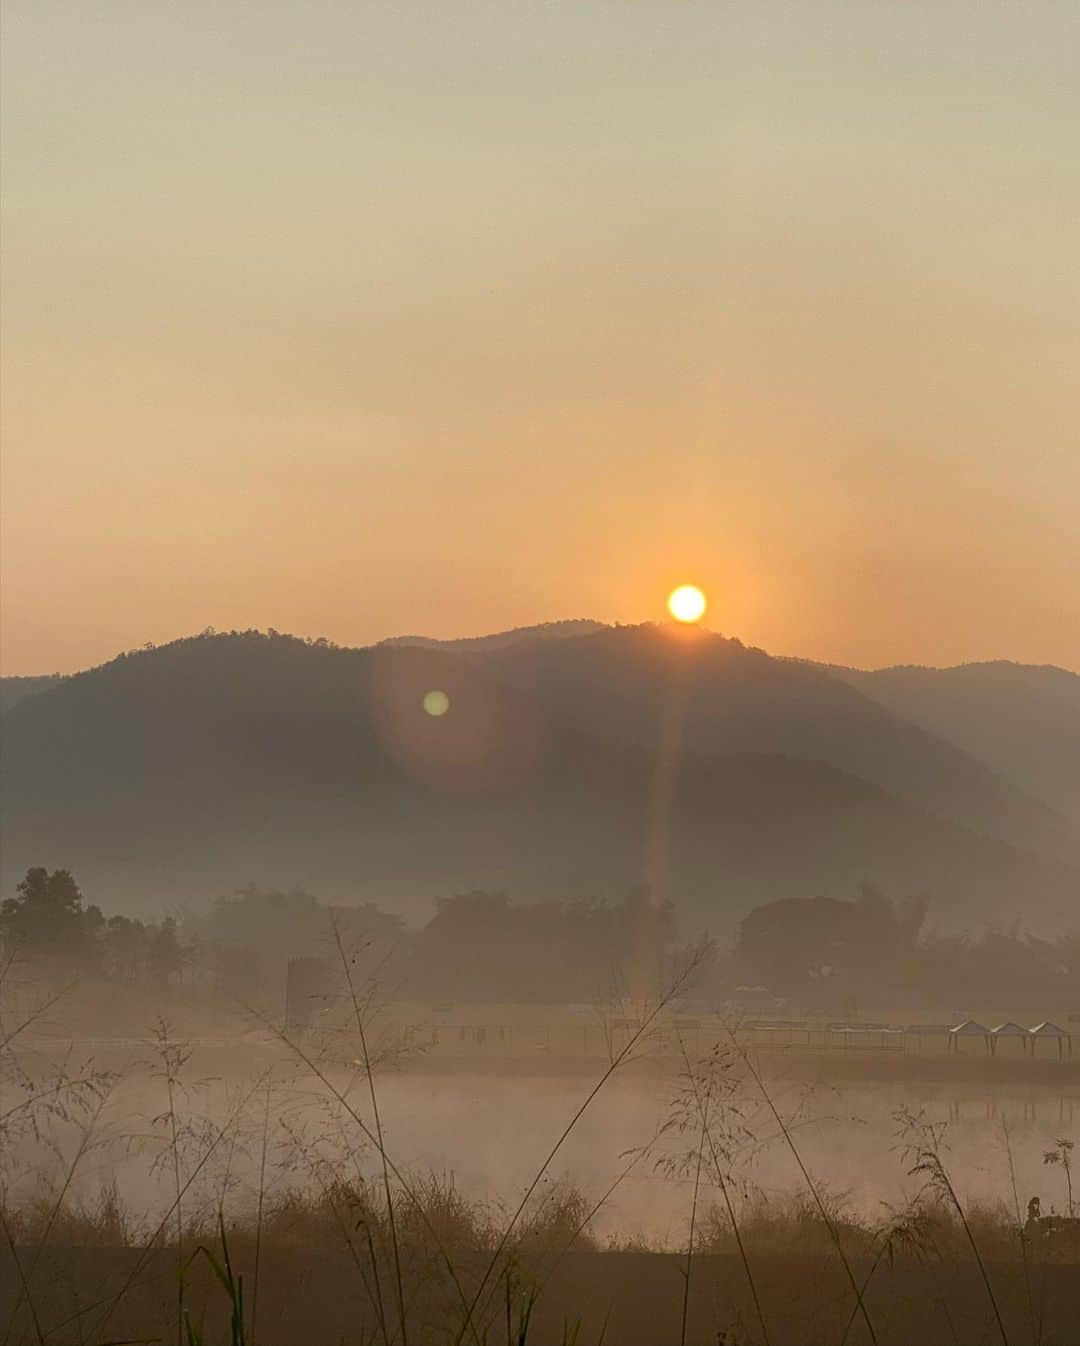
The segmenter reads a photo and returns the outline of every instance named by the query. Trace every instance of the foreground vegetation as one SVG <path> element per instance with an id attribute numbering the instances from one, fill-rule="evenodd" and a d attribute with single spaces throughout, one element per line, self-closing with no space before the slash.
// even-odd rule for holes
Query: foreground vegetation
<path id="1" fill-rule="evenodd" d="M 518 1227 L 512 1251 L 503 1250 L 464 1332 L 466 1308 L 476 1297 L 503 1238 L 499 1214 L 467 1200 L 448 1179 L 431 1178 L 416 1185 L 416 1200 L 397 1207 L 393 1232 L 377 1185 L 340 1179 L 324 1189 L 278 1197 L 256 1212 L 188 1223 L 179 1264 L 176 1240 L 163 1234 L 150 1245 L 109 1190 L 94 1204 L 55 1212 L 46 1200 L 4 1217 L 21 1259 L 46 1246 L 34 1269 L 34 1312 L 24 1300 L 10 1340 L 167 1340 L 177 1335 L 177 1265 L 182 1266 L 184 1340 L 279 1343 L 510 1341 L 595 1342 L 623 1343 L 884 1342 L 1068 1342 L 1080 1293 L 1080 1239 L 1024 1235 L 1004 1207 L 955 1210 L 940 1201 L 875 1225 L 830 1202 L 824 1215 L 810 1197 L 741 1206 L 737 1236 L 722 1201 L 699 1210 L 692 1254 L 615 1241 L 601 1244 L 588 1233 L 589 1201 L 576 1189 L 558 1183 Z M 856 1278 L 859 1298 L 847 1287 L 840 1251 Z M 396 1293 L 398 1267 L 405 1291 L 401 1316 Z M 8 1306 L 13 1285 L 9 1253 L 5 1276 Z M 987 1270 L 992 1300 L 982 1279 L 979 1261 Z"/>
<path id="2" fill-rule="evenodd" d="M 824 1188 L 805 1164 L 792 1120 L 784 1115 L 755 1061 L 719 1020 L 711 1050 L 684 1058 L 679 1084 L 660 1130 L 623 1156 L 607 1187 L 588 1195 L 560 1177 L 563 1145 L 612 1075 L 648 1048 L 652 1031 L 697 970 L 692 957 L 657 1000 L 638 1006 L 637 1028 L 598 1075 L 526 1186 L 507 1207 L 479 1204 L 446 1176 L 413 1172 L 400 1163 L 381 1120 L 378 1079 L 385 1061 L 372 1040 L 372 986 L 354 984 L 350 954 L 339 938 L 338 951 L 352 1016 L 349 1034 L 291 1037 L 266 1020 L 293 1064 L 250 1080 L 215 1111 L 206 1107 L 188 1046 L 159 1023 L 151 1064 L 160 1110 L 119 1136 L 109 1111 L 123 1080 L 88 1063 L 43 1068 L 24 1047 L 28 1029 L 49 1005 L 3 1027 L 3 1178 L 0 1320 L 8 1342 L 73 1342 L 282 1343 L 565 1343 L 815 1346 L 819 1343 L 1068 1343 L 1080 1300 L 1080 1240 L 1076 1233 L 1070 1138 L 1044 1157 L 1061 1194 L 1057 1219 L 1030 1218 L 1013 1184 L 1002 1205 L 972 1206 L 952 1182 L 947 1128 L 917 1113 L 897 1112 L 895 1153 L 882 1155 L 882 1166 L 901 1162 L 911 1179 L 907 1202 L 869 1217 Z M 597 1218 L 635 1169 L 677 1183 L 685 1201 L 685 1226 L 672 1247 L 596 1235 Z M 169 1193 L 151 1212 L 131 1212 L 110 1183 L 92 1201 L 84 1195 L 89 1172 L 110 1171 L 119 1145 L 148 1165 Z M 772 1199 L 752 1182 L 744 1155 L 762 1144 L 785 1148 L 802 1178 L 797 1194 Z M 1012 1170 L 1012 1140 L 1003 1125 L 1002 1150 Z M 26 1184 L 30 1163 L 39 1164 L 37 1185 Z"/>

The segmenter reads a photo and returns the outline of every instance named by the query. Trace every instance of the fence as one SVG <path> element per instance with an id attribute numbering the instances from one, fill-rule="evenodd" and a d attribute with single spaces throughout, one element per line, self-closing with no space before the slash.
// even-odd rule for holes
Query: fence
<path id="1" fill-rule="evenodd" d="M 382 1037 L 400 1049 L 450 1055 L 615 1057 L 627 1046 L 640 1026 L 634 1019 L 591 1019 L 539 1022 L 437 1022 L 384 1025 Z M 830 1053 L 872 1053 L 896 1055 L 943 1055 L 947 1053 L 992 1055 L 993 1031 L 958 1034 L 953 1024 L 900 1024 L 836 1021 L 823 1024 L 798 1020 L 755 1019 L 740 1022 L 733 1028 L 740 1044 L 764 1050 L 796 1050 Z M 683 1054 L 698 1055 L 726 1037 L 725 1028 L 716 1020 L 679 1018 L 656 1022 L 643 1036 L 639 1045 L 642 1054 L 677 1058 Z M 1058 1059 L 1057 1039 L 1041 1039 L 1031 1034 L 1029 1056 L 1033 1059 Z"/>

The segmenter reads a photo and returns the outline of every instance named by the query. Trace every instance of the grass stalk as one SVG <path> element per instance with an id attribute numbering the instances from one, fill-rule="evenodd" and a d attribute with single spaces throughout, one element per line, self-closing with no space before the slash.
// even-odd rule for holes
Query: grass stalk
<path id="1" fill-rule="evenodd" d="M 119 1290 L 87 1307 L 72 1317 L 57 1325 L 53 1332 L 59 1331 L 95 1308 L 104 1307 L 106 1311 L 90 1336 L 102 1336 L 115 1311 L 142 1271 L 156 1243 L 175 1214 L 175 1197 L 141 1250 Z M 248 1091 L 244 1094 L 226 1122 L 219 1130 L 183 1183 L 180 1193 L 181 1200 L 192 1186 L 221 1143 L 232 1131 L 247 1105 L 261 1087 L 266 1076 L 260 1076 Z"/>
<path id="2" fill-rule="evenodd" d="M 1002 1346 L 1009 1346 L 1008 1337 L 999 1306 L 984 1259 L 940 1151 L 939 1129 L 908 1113 L 901 1113 L 910 1133 L 914 1131 L 916 1142 L 912 1150 L 916 1162 L 910 1173 L 926 1174 L 930 1185 L 939 1195 L 944 1196 L 958 1218 L 976 1262 L 993 1314 Z"/>
<path id="3" fill-rule="evenodd" d="M 455 1346 L 459 1346 L 472 1322 L 478 1304 L 512 1232 L 536 1189 L 564 1144 L 588 1109 L 610 1079 L 627 1059 L 661 1013 L 679 994 L 698 966 L 702 955 L 700 950 L 673 980 L 670 987 L 647 1014 L 624 1046 L 610 1062 L 553 1144 L 528 1186 L 509 1222 L 506 1226 L 491 1257 L 478 1287 L 467 1309 L 465 1320 L 455 1340 Z"/>
<path id="4" fill-rule="evenodd" d="M 365 1222 L 364 1230 L 374 1286 L 374 1299 L 379 1326 L 383 1338 L 384 1346 L 389 1346 L 390 1341 L 377 1258 L 372 1231 L 369 1224 Z"/>
<path id="5" fill-rule="evenodd" d="M 1035 1310 L 1031 1278 L 1027 1235 L 1022 1218 L 1017 1186 L 1011 1142 L 1008 1130 L 1007 1118 L 1002 1116 L 1002 1131 L 1006 1152 L 1017 1232 L 1020 1243 L 1026 1294 L 1033 1346 L 1040 1346 L 1041 1332 Z"/>
<path id="6" fill-rule="evenodd" d="M 65 996 L 66 996 L 76 983 L 70 983 L 51 995 L 13 1028 L 9 1030 L 0 1026 L 0 1052 L 4 1052 L 15 1039 L 45 1014 Z"/>
<path id="7" fill-rule="evenodd" d="M 381 1165 L 383 1186 L 393 1259 L 400 1331 L 402 1346 L 408 1346 L 404 1287 L 399 1245 L 389 1170 L 372 1064 L 369 1052 L 366 1030 L 338 923 L 334 920 L 332 926 L 336 945 L 348 989 L 361 1048 L 364 1069 L 368 1084 L 370 1102 Z"/>
<path id="8" fill-rule="evenodd" d="M 708 1127 L 708 1116 L 711 1094 L 711 1089 L 706 1095 L 704 1105 L 701 1110 L 701 1131 L 697 1150 L 694 1182 L 691 1206 L 688 1242 L 684 1280 L 684 1289 L 681 1313 L 680 1346 L 685 1346 L 687 1329 L 689 1298 L 697 1212 L 701 1178 L 702 1164 Z"/>
<path id="9" fill-rule="evenodd" d="M 704 1132 L 717 1182 L 736 1244 L 740 1260 L 748 1285 L 765 1346 L 771 1346 L 769 1333 L 755 1278 L 752 1270 L 739 1223 L 711 1130 L 705 1125 Z M 704 1117 L 699 1084 L 693 1071 L 685 1045 L 680 1038 L 680 1048 L 685 1066 L 694 1092 L 696 1105 Z"/>
<path id="10" fill-rule="evenodd" d="M 668 1128 L 666 1124 L 659 1128 L 650 1141 L 643 1147 L 635 1152 L 633 1157 L 623 1168 L 600 1197 L 587 1211 L 557 1254 L 541 1281 L 538 1291 L 538 1295 L 542 1293 L 564 1257 L 584 1231 L 622 1183 L 636 1167 L 650 1154 L 660 1137 Z"/>
<path id="11" fill-rule="evenodd" d="M 93 1140 L 94 1130 L 108 1099 L 108 1093 L 98 1097 L 97 1105 L 83 1129 L 76 1151 L 66 1169 L 63 1182 L 57 1192 L 36 1248 L 23 1278 L 23 1269 L 16 1259 L 20 1277 L 20 1290 L 9 1318 L 4 1337 L 5 1346 L 10 1337 L 13 1326 L 24 1296 L 28 1296 L 36 1269 L 77 1171 Z"/>
<path id="12" fill-rule="evenodd" d="M 177 1346 L 183 1346 L 184 1300 L 184 1254 L 183 1241 L 182 1184 L 176 1110 L 174 1068 L 177 1064 L 174 1054 L 170 1052 L 166 1025 L 161 1022 L 159 1044 L 166 1076 L 168 1103 L 168 1115 L 175 1196 L 177 1279 Z"/>
<path id="13" fill-rule="evenodd" d="M 887 1243 L 883 1241 L 879 1246 L 868 1270 L 860 1285 L 860 1300 L 864 1297 L 871 1281 L 887 1249 Z M 859 1315 L 858 1301 L 851 1309 L 840 1342 L 840 1346 L 846 1346 L 852 1329 Z"/>
<path id="14" fill-rule="evenodd" d="M 243 1277 L 234 1272 L 229 1251 L 223 1213 L 219 1212 L 219 1235 L 222 1252 L 220 1260 L 206 1245 L 199 1245 L 192 1256 L 191 1263 L 200 1255 L 204 1256 L 229 1299 L 231 1312 L 229 1346 L 247 1346 L 243 1298 Z M 189 1341 L 193 1334 L 189 1315 L 184 1315 Z"/>
<path id="15" fill-rule="evenodd" d="M 384 1157 L 391 1173 L 415 1209 L 443 1262 L 463 1308 L 469 1310 L 469 1304 L 454 1266 L 418 1195 L 389 1153 L 344 1093 L 336 1087 L 314 1059 L 297 1043 L 291 1039 L 266 1016 L 250 1006 L 248 1011 L 265 1026 L 306 1068 L 346 1113 L 364 1136 Z M 482 1346 L 474 1326 L 472 1332 L 478 1346 Z"/>
<path id="16" fill-rule="evenodd" d="M 375 1289 L 369 1282 L 368 1275 L 353 1240 L 353 1232 L 343 1218 L 322 1175 L 317 1167 L 312 1167 L 311 1172 L 338 1225 L 346 1248 L 356 1267 L 366 1294 L 375 1312 L 385 1343 L 387 1337 L 380 1283 L 378 1279 L 373 1242 L 368 1225 L 364 1224 L 370 1261 L 376 1274 Z M 286 1123 L 284 1128 L 298 1150 L 304 1148 L 298 1138 L 290 1132 Z"/>
<path id="17" fill-rule="evenodd" d="M 257 1340 L 257 1318 L 261 1249 L 262 1239 L 270 1109 L 272 1085 L 272 1077 L 267 1075 L 261 1142 L 258 1195 L 257 1202 L 253 1276 L 251 1320 L 251 1339 L 254 1346 Z"/>
<path id="18" fill-rule="evenodd" d="M 0 1220 L 11 1257 L 15 1265 L 20 1287 L 20 1296 L 13 1310 L 5 1336 L 5 1344 L 8 1339 L 22 1300 L 26 1301 L 39 1346 L 44 1346 L 45 1339 L 31 1290 L 30 1280 L 18 1254 L 17 1248 L 3 1207 L 0 1204 Z"/>
<path id="19" fill-rule="evenodd" d="M 759 1073 L 750 1059 L 749 1054 L 737 1041 L 729 1028 L 731 1039 L 782 1134 L 789 1149 L 793 1156 L 829 1234 L 847 1277 L 872 1343 L 877 1346 L 877 1336 L 857 1279 L 845 1253 L 836 1227 L 790 1133 Z"/>

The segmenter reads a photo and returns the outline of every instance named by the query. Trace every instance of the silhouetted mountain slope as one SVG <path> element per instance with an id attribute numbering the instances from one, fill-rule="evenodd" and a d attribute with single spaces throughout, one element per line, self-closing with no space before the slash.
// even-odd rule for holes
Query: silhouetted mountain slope
<path id="1" fill-rule="evenodd" d="M 868 671 L 833 666 L 826 669 L 895 713 L 967 751 L 1057 809 L 1080 822 L 1080 676 L 1061 668 L 996 661 L 942 669 L 904 666 Z"/>
<path id="2" fill-rule="evenodd" d="M 646 626 L 612 628 L 555 643 L 520 640 L 509 646 L 478 652 L 489 672 L 517 688 L 543 699 L 555 712 L 595 731 L 654 750 L 677 725 L 684 742 L 698 751 L 778 753 L 801 759 L 827 762 L 974 830 L 1049 854 L 1067 856 L 1077 847 L 1075 832 L 1063 818 L 960 748 L 906 721 L 841 679 L 813 665 L 778 658 L 703 630 Z"/>
<path id="3" fill-rule="evenodd" d="M 0 712 L 7 711 L 26 698 L 47 690 L 61 681 L 61 674 L 34 676 L 7 676 L 0 678 Z"/>
<path id="4" fill-rule="evenodd" d="M 650 747 L 590 733 L 543 701 L 492 679 L 481 660 L 458 653 L 405 646 L 346 651 L 275 636 L 201 637 L 121 658 L 18 705 L 5 720 L 4 891 L 31 862 L 70 867 L 94 899 L 137 901 L 221 891 L 250 878 L 283 886 L 299 882 L 331 898 L 417 899 L 473 886 L 505 887 L 520 895 L 612 894 L 649 879 L 719 919 L 766 897 L 821 891 L 845 893 L 866 876 L 898 891 L 928 890 L 938 910 L 975 920 L 1023 910 L 1053 923 L 1076 897 L 1076 873 L 943 822 L 831 766 L 769 754 L 682 752 L 670 758 Z M 439 718 L 424 713 L 423 696 L 435 687 L 450 695 L 450 711 Z"/>

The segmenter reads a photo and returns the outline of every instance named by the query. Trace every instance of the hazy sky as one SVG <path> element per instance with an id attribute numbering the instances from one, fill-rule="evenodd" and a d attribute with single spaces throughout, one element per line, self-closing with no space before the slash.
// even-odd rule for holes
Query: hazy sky
<path id="1" fill-rule="evenodd" d="M 260 626 L 361 644 L 392 633 L 465 634 L 574 615 L 632 622 L 656 616 L 671 584 L 694 578 L 712 593 L 711 625 L 776 651 L 867 664 L 1002 657 L 1080 665 L 1080 5 L 1065 3 L 606 0 L 242 3 L 231 0 L 6 0 L 3 39 L 3 671 L 74 670 L 130 647 L 203 629 Z"/>

